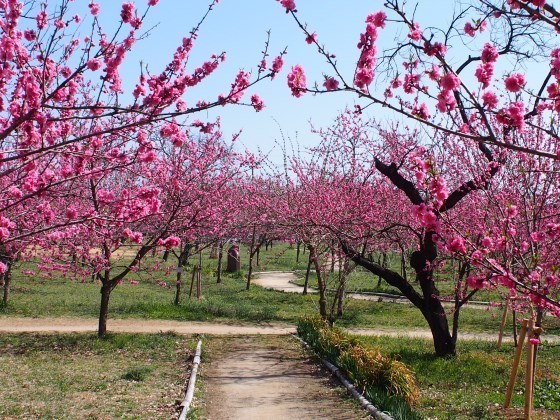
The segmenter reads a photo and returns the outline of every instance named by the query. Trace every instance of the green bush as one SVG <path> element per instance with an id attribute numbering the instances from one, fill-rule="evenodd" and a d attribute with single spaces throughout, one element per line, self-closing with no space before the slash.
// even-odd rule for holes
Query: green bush
<path id="1" fill-rule="evenodd" d="M 373 398 L 372 402 L 384 410 L 390 411 L 396 418 L 409 419 L 420 418 L 409 407 L 419 401 L 419 390 L 413 373 L 410 368 L 403 363 L 383 355 L 378 348 L 363 345 L 357 340 L 338 328 L 329 326 L 327 322 L 317 317 L 305 317 L 298 322 L 297 333 L 308 345 L 322 357 L 326 358 L 340 367 L 361 392 Z"/>

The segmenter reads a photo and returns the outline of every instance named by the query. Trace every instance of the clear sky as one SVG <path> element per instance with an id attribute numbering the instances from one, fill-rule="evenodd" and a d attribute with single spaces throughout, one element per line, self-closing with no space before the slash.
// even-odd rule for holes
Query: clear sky
<path id="1" fill-rule="evenodd" d="M 266 31 L 271 30 L 270 54 L 272 58 L 285 47 L 288 47 L 284 70 L 273 82 L 267 80 L 256 86 L 251 93 L 257 93 L 265 100 L 266 108 L 257 114 L 252 108 L 229 106 L 195 117 L 212 119 L 220 114 L 224 133 L 229 134 L 242 130 L 240 142 L 253 151 L 260 147 L 264 151 L 271 150 L 282 137 L 281 131 L 293 140 L 297 139 L 302 148 L 315 143 L 309 129 L 309 120 L 319 127 L 329 125 L 337 114 L 347 106 L 353 106 L 356 99 L 353 95 L 338 93 L 314 97 L 308 94 L 299 99 L 293 98 L 286 84 L 286 73 L 292 65 L 300 63 L 304 65 L 309 83 L 322 80 L 322 72 L 330 70 L 313 47 L 305 43 L 304 36 L 293 20 L 276 0 L 221 0 L 202 27 L 189 63 L 192 68 L 202 63 L 213 53 L 227 52 L 227 59 L 216 72 L 200 86 L 193 89 L 186 97 L 188 103 L 193 103 L 200 99 L 214 99 L 218 94 L 227 92 L 238 69 L 256 70 L 266 38 Z M 147 62 L 152 72 L 159 72 L 170 59 L 176 47 L 203 15 L 210 0 L 162 0 L 150 12 L 144 24 L 143 29 L 156 25 L 149 37 L 137 44 L 133 53 L 128 56 L 122 74 L 125 85 L 130 91 L 139 73 L 139 61 Z M 350 80 L 359 51 L 356 46 L 367 15 L 382 8 L 382 0 L 352 0 L 343 2 L 332 0 L 300 0 L 296 2 L 300 17 L 318 34 L 319 41 L 327 46 L 330 52 L 335 54 L 344 73 Z M 101 6 L 101 22 L 118 22 L 121 0 L 96 0 Z M 424 0 L 419 12 L 435 18 L 445 16 L 443 3 L 452 4 L 453 2 L 434 0 Z M 386 34 L 379 40 L 386 45 L 392 41 L 392 35 Z M 136 0 L 136 5 L 142 11 L 148 0 Z M 379 117 L 388 115 L 378 108 L 372 111 Z M 278 162 L 282 154 L 277 150 L 272 156 Z"/>

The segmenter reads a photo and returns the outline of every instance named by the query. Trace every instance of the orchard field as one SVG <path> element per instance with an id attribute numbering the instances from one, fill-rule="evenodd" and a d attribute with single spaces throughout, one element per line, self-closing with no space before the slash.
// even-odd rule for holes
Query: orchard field
<path id="1" fill-rule="evenodd" d="M 8 418 L 110 417 L 178 418 L 196 343 L 201 338 L 207 348 L 190 418 L 294 417 L 362 418 L 367 416 L 317 364 L 321 357 L 336 365 L 372 404 L 398 418 L 559 418 L 560 412 L 560 138 L 558 126 L 560 107 L 560 11 L 553 0 L 472 0 L 445 2 L 399 0 L 335 2 L 272 0 L 249 3 L 194 0 L 188 4 L 142 0 L 134 2 L 4 0 L 0 2 L 0 389 L 0 416 Z M 289 333 L 296 333 L 310 346 L 306 351 Z M 259 395 L 248 385 L 262 380 Z"/>

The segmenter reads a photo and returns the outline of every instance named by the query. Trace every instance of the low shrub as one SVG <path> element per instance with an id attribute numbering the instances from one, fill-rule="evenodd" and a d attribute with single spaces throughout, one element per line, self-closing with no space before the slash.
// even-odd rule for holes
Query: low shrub
<path id="1" fill-rule="evenodd" d="M 317 317 L 305 317 L 298 322 L 297 333 L 308 345 L 322 357 L 326 358 L 341 368 L 362 393 L 374 397 L 373 404 L 378 404 L 381 409 L 388 410 L 395 416 L 395 411 L 401 413 L 398 418 L 419 418 L 409 407 L 419 401 L 419 391 L 414 374 L 409 367 L 403 363 L 382 354 L 378 348 L 364 345 L 337 327 L 332 327 L 325 321 Z"/>

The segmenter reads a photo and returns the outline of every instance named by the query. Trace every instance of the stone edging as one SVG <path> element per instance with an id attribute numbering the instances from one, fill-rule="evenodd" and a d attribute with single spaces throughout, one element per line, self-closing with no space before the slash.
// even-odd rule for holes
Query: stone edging
<path id="1" fill-rule="evenodd" d="M 194 395 L 195 386 L 198 369 L 200 363 L 201 355 L 202 340 L 199 340 L 196 348 L 195 355 L 193 361 L 192 369 L 185 397 L 181 404 L 182 410 L 178 420 L 185 420 L 187 412 L 189 411 L 190 405 Z"/>
<path id="2" fill-rule="evenodd" d="M 335 375 L 351 394 L 359 402 L 361 406 L 371 414 L 374 418 L 382 420 L 395 420 L 389 414 L 380 410 L 376 407 L 361 394 L 357 391 L 356 387 L 349 381 L 338 367 L 322 357 L 320 359 L 325 366 Z M 310 346 L 305 341 L 295 334 L 292 334 L 295 338 L 303 344 L 306 348 L 310 349 Z"/>

